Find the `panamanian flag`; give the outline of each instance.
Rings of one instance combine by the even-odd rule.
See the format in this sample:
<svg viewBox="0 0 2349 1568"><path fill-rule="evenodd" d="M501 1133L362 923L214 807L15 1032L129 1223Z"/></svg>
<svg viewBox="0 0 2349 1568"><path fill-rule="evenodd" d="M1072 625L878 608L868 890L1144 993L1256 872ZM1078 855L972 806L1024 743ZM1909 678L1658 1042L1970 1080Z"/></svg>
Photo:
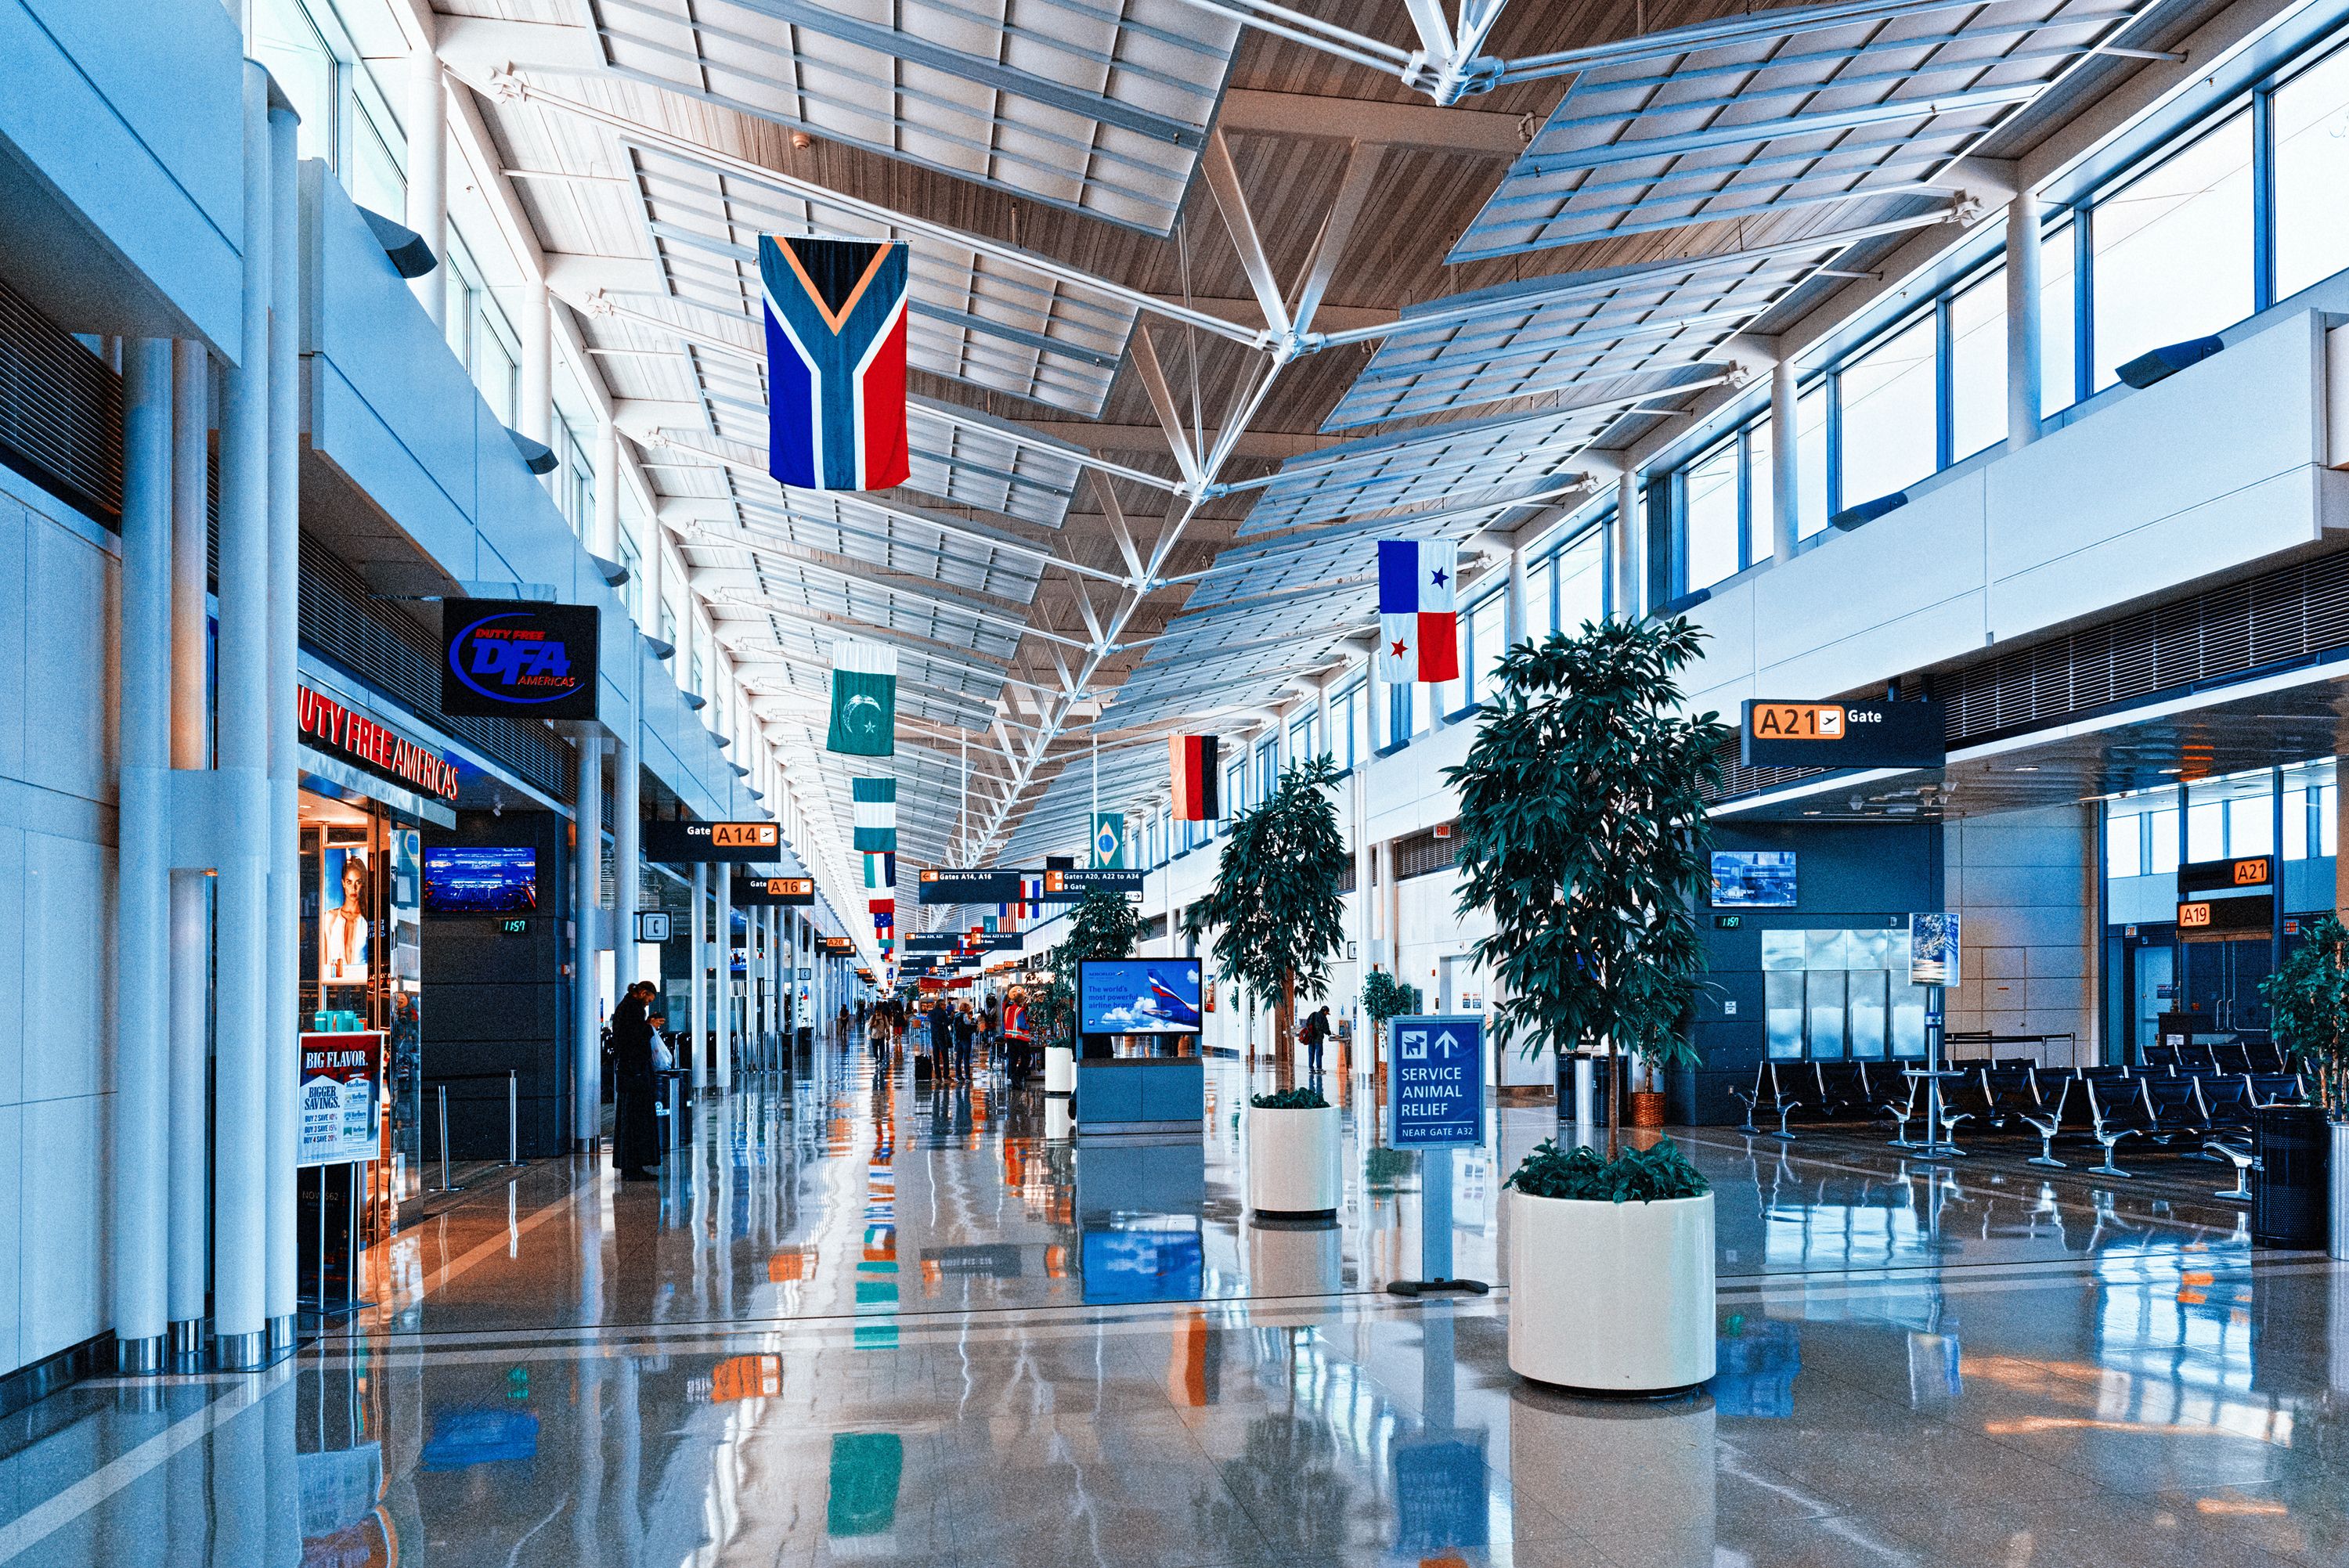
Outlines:
<svg viewBox="0 0 2349 1568"><path fill-rule="evenodd" d="M905 242L765 235L759 245L769 364L770 471L785 485L835 490L877 490L905 482L909 473L906 376L906 317L910 258Z"/></svg>
<svg viewBox="0 0 2349 1568"><path fill-rule="evenodd" d="M1376 655L1380 678L1392 683L1438 683L1460 678L1455 591L1457 566L1457 543L1442 540L1379 542L1380 640Z"/></svg>

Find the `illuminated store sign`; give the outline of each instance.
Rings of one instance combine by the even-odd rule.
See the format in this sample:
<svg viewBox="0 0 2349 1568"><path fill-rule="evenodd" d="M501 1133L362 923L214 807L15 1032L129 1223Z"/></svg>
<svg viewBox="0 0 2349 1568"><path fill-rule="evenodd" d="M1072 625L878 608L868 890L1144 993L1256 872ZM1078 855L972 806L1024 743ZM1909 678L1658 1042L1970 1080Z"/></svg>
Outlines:
<svg viewBox="0 0 2349 1568"><path fill-rule="evenodd" d="M595 719L600 620L595 607L508 600L450 599L441 605L447 650L441 672L441 712L450 715Z"/></svg>
<svg viewBox="0 0 2349 1568"><path fill-rule="evenodd" d="M321 750L405 785L423 794L453 802L459 791L458 772L452 762L305 686L297 688L297 725L304 740Z"/></svg>

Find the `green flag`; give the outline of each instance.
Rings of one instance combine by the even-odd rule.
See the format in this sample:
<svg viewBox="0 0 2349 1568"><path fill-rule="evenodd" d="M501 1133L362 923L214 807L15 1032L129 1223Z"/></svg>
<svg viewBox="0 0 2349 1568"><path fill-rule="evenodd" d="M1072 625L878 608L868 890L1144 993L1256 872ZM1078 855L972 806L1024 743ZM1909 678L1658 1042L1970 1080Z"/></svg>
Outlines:
<svg viewBox="0 0 2349 1568"><path fill-rule="evenodd" d="M895 703L896 682L896 650L863 640L844 639L833 644L832 702L827 750L854 756L894 756Z"/></svg>
<svg viewBox="0 0 2349 1568"><path fill-rule="evenodd" d="M1126 869L1126 821L1123 813L1098 812L1093 814L1092 853L1092 864L1096 869Z"/></svg>

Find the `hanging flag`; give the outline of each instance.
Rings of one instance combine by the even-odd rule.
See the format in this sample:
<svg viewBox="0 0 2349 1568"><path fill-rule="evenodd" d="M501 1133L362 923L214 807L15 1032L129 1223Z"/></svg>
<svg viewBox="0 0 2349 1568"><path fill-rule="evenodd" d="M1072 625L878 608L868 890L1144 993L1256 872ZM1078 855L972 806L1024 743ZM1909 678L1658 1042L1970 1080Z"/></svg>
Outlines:
<svg viewBox="0 0 2349 1568"><path fill-rule="evenodd" d="M864 856L864 885L868 890L884 889L894 889L896 882L896 855L893 852L881 853L868 853Z"/></svg>
<svg viewBox="0 0 2349 1568"><path fill-rule="evenodd" d="M1092 814L1092 865L1097 869L1124 869L1126 864L1126 820L1123 813L1097 812Z"/></svg>
<svg viewBox="0 0 2349 1568"><path fill-rule="evenodd" d="M1021 873L1020 882L1025 917L1031 921L1040 918L1044 880L1042 873Z"/></svg>
<svg viewBox="0 0 2349 1568"><path fill-rule="evenodd" d="M759 244L769 362L771 472L785 485L835 490L880 490L908 479L906 312L910 260L906 243L768 235Z"/></svg>
<svg viewBox="0 0 2349 1568"><path fill-rule="evenodd" d="M999 917L995 915L982 916L983 922L983 930L989 934L995 934L999 929Z"/></svg>
<svg viewBox="0 0 2349 1568"><path fill-rule="evenodd" d="M1022 904L1015 902L999 904L999 929L1005 934L1017 934L1020 928Z"/></svg>
<svg viewBox="0 0 2349 1568"><path fill-rule="evenodd" d="M843 638L832 644L832 702L827 749L839 754L879 757L894 755L895 706L898 658L895 648L861 639Z"/></svg>
<svg viewBox="0 0 2349 1568"><path fill-rule="evenodd" d="M1379 678L1393 683L1438 683L1460 678L1455 601L1457 543L1442 540L1414 541L1380 541L1379 547L1380 641L1377 655Z"/></svg>
<svg viewBox="0 0 2349 1568"><path fill-rule="evenodd" d="M894 853L896 848L896 779L885 777L852 779L854 810L854 849L873 854Z"/></svg>
<svg viewBox="0 0 2349 1568"><path fill-rule="evenodd" d="M1177 735L1170 737L1170 758L1173 786L1173 816L1175 820L1213 821L1221 816L1217 765L1217 738L1211 735Z"/></svg>

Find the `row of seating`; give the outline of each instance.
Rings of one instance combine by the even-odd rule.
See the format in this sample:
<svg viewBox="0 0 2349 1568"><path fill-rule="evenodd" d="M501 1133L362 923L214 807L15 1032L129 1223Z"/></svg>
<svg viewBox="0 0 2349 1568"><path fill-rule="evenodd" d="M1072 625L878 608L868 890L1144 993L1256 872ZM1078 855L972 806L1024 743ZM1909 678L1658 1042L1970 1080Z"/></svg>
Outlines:
<svg viewBox="0 0 2349 1568"><path fill-rule="evenodd" d="M2248 1200L2254 1113L2270 1105L2307 1103L2306 1087L2293 1072L2187 1072L2174 1061L2149 1071L2132 1067L2046 1068L2023 1060L1967 1067L1961 1078L1944 1080L1938 1127L1927 1128L1928 1140L1953 1142L1963 1123L1992 1133L2027 1126L2041 1142L2027 1164L2066 1169L2054 1150L2062 1138L2092 1140L2100 1156L2091 1173L2117 1177L2132 1175L2115 1163L2114 1150L2123 1140L2137 1136L2164 1150L2191 1144L2201 1157L2226 1161L2236 1168L2236 1186L2220 1196ZM1896 1063L1764 1061L1751 1088L1732 1091L1748 1111L1742 1130L1791 1141L1799 1137L1789 1126L1795 1116L1825 1123L1858 1119L1888 1119L1894 1125L1893 1148L1919 1148L1909 1129L1931 1102L1924 1086ZM1778 1125L1766 1132L1754 1123L1757 1115L1775 1116Z"/></svg>
<svg viewBox="0 0 2349 1568"><path fill-rule="evenodd" d="M2144 1052L2146 1067L2196 1074L2226 1073L2282 1074L2292 1070L2283 1047L2269 1039L2230 1039L2175 1045L2147 1046Z"/></svg>

